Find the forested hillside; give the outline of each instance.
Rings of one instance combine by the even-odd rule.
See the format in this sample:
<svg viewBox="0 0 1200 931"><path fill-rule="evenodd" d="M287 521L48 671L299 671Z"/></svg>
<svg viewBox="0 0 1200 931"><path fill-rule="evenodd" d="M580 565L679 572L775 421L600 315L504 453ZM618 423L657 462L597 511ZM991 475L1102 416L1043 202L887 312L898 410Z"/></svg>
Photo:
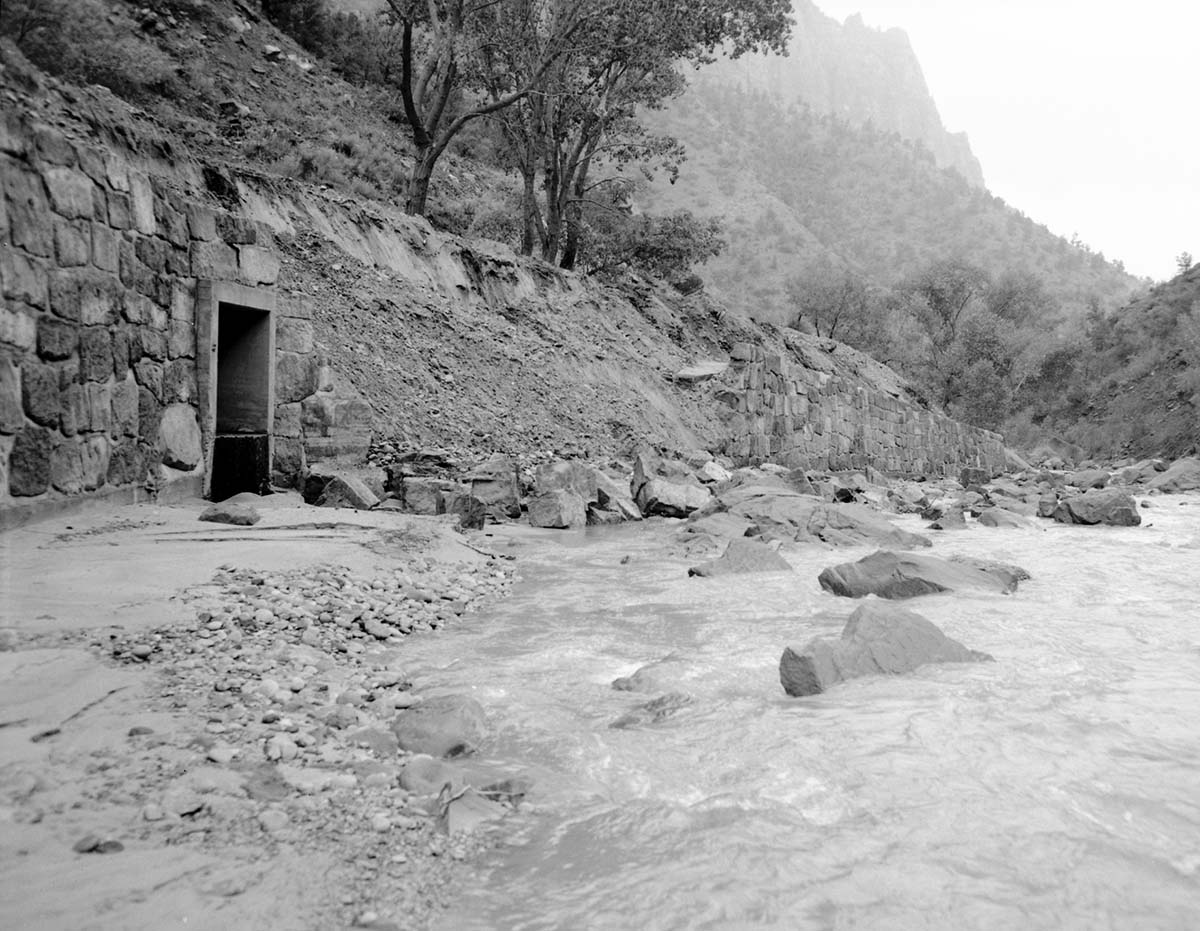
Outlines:
<svg viewBox="0 0 1200 931"><path fill-rule="evenodd" d="M1174 280L1155 286L1148 294L1114 311L1088 317L1082 338L1073 344L1064 344L1047 360L1039 376L1024 387L1021 419L1010 424L1014 441L1032 443L1041 435L1060 435L1100 456L1147 455L1177 456L1196 452L1200 443L1200 265L1190 266L1190 257L1182 256L1180 266L1189 265Z"/></svg>
<svg viewBox="0 0 1200 931"><path fill-rule="evenodd" d="M895 133L857 126L799 105L787 105L766 91L748 90L718 78L699 76L663 116L662 128L682 140L689 155L678 184L657 184L645 195L645 210L656 211L684 208L725 218L728 248L706 268L705 278L733 306L753 316L785 321L792 312L787 297L786 279L825 258L878 286L892 286L940 259L959 258L996 275L1018 271L1038 276L1059 307L1042 325L1051 329L1064 320L1078 320L1093 306L1116 307L1140 285L1118 265L1080 244L1072 244L989 193L968 183L956 170L939 168L928 149Z"/></svg>

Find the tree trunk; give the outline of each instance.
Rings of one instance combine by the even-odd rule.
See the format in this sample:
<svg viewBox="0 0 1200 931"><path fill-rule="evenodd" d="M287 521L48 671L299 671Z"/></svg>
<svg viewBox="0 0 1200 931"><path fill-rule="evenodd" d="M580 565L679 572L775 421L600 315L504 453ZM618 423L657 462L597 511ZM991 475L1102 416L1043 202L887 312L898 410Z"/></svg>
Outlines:
<svg viewBox="0 0 1200 931"><path fill-rule="evenodd" d="M571 187L571 194L565 208L566 220L566 238L559 266L569 271L574 269L578 258L580 236L582 231L584 198L587 191L587 180L590 169L591 153L589 152L578 164Z"/></svg>
<svg viewBox="0 0 1200 931"><path fill-rule="evenodd" d="M557 199L551 196L547 196L547 214L544 232L542 238L542 259L548 263L554 264L558 256L562 230L562 216L557 204Z"/></svg>
<svg viewBox="0 0 1200 931"><path fill-rule="evenodd" d="M573 200L567 209L566 230L566 237L559 264L562 269L573 270L577 261L582 220L582 203L578 200Z"/></svg>
<svg viewBox="0 0 1200 931"><path fill-rule="evenodd" d="M524 185L523 196L523 229L521 251L521 255L532 256L535 243L539 241L540 236L538 228L539 214L535 184L536 170L532 165L522 169Z"/></svg>
<svg viewBox="0 0 1200 931"><path fill-rule="evenodd" d="M426 205L430 180L439 153L432 147L420 152L410 171L406 191L405 212L410 215L423 216L426 210Z"/></svg>

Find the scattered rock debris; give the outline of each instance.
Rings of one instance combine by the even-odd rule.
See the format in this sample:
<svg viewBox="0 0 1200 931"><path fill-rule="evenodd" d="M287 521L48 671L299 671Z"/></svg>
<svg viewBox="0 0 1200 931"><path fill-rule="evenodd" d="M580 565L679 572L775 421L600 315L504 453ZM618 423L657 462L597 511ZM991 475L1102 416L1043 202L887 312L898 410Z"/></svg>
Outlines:
<svg viewBox="0 0 1200 931"><path fill-rule="evenodd" d="M440 627L508 592L513 569L498 559L469 563L441 563L414 555L383 575L370 578L333 565L270 574L226 565L211 583L183 593L194 619L131 633L112 628L60 634L57 642L84 641L121 664L136 664L155 677L144 712L156 725L125 724L115 744L75 760L71 795L102 813L116 807L129 812L68 842L76 854L129 855L127 851L184 846L231 859L271 857L284 848L303 857L330 859L341 865L327 879L338 886L319 918L323 926L411 927L436 906L449 871L491 842L482 827L521 805L521 793L483 795L470 786L455 764L445 763L444 779L405 788L400 774L413 755L401 749L391 726L402 710L422 704L404 670L401 644L407 635ZM10 791L5 793L13 821L34 823L78 807L61 792L44 791L58 779L5 766ZM251 871L233 887L223 878L209 893L235 897L258 882L261 871Z"/></svg>

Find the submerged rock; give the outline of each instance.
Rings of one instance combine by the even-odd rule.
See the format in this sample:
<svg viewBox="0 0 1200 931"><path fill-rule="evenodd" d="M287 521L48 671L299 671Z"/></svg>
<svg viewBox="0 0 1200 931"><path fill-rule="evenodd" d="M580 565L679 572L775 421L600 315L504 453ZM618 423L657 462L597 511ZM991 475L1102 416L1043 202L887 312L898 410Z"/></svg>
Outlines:
<svg viewBox="0 0 1200 931"><path fill-rule="evenodd" d="M682 678L687 668L684 662L676 656L671 655L655 662L644 665L627 677L619 677L612 682L613 690L647 693L662 693L673 690Z"/></svg>
<svg viewBox="0 0 1200 931"><path fill-rule="evenodd" d="M1017 582L1029 575L1017 567L961 561L948 561L934 557L880 550L854 563L846 563L827 568L821 572L818 579L822 588L836 595L858 598L871 594L884 598L897 600L946 591L965 590L982 590L1007 594L1016 590Z"/></svg>
<svg viewBox="0 0 1200 931"><path fill-rule="evenodd" d="M735 574L775 572L793 572L792 567L780 554L767 545L757 540L742 538L731 540L723 554L718 558L704 562L687 570L689 576L712 577Z"/></svg>
<svg viewBox="0 0 1200 931"><path fill-rule="evenodd" d="M426 699L423 703L400 713L390 726L402 750L416 754L427 754L434 757L455 757L474 752L486 735L485 713L481 705L468 695L448 695Z"/></svg>
<svg viewBox="0 0 1200 931"><path fill-rule="evenodd" d="M867 603L858 608L850 617L839 639L815 638L800 649L785 648L780 661L780 680L785 692L796 697L817 694L847 679L878 674L894 675L909 672L928 663L987 661L993 659L988 654L972 650L945 635L936 625L920 615L893 605Z"/></svg>
<svg viewBox="0 0 1200 931"><path fill-rule="evenodd" d="M1031 525L1024 517L1005 508L999 507L993 507L979 513L978 523L984 526L994 528L1005 528L1018 529L1027 528Z"/></svg>
<svg viewBox="0 0 1200 931"><path fill-rule="evenodd" d="M441 800L440 827L449 835L472 832L482 824L503 818L507 811L503 805L486 797L472 787L467 787L454 793L444 790Z"/></svg>
<svg viewBox="0 0 1200 931"><path fill-rule="evenodd" d="M619 718L610 725L612 728L619 729L656 724L672 716L692 703L692 697L685 692L671 692L636 707Z"/></svg>
<svg viewBox="0 0 1200 931"><path fill-rule="evenodd" d="M955 505L944 509L940 516L929 525L929 529L944 531L965 530L966 526L965 513L963 507Z"/></svg>
<svg viewBox="0 0 1200 931"><path fill-rule="evenodd" d="M461 774L449 764L438 758L425 754L414 754L399 771L398 781L402 788L415 795L438 795L446 785L456 786L462 781Z"/></svg>

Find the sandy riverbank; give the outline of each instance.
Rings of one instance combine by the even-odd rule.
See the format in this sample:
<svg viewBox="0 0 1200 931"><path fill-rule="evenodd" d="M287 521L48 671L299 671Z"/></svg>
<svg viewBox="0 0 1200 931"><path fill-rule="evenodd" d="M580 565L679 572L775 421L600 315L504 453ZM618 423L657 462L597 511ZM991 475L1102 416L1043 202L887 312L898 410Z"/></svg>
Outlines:
<svg viewBox="0 0 1200 931"><path fill-rule="evenodd" d="M55 519L0 535L0 766L0 926L28 928L244 928L421 927L440 904L442 889L482 838L445 830L446 801L401 778L405 758L388 726L401 710L420 702L405 676L403 643L507 592L512 561L487 552L497 542L478 533L466 537L441 520L386 513L308 509L297 497L281 495L258 502L264 519L251 528L197 522L200 500L173 507L129 506ZM501 807L520 800L497 796Z"/></svg>

